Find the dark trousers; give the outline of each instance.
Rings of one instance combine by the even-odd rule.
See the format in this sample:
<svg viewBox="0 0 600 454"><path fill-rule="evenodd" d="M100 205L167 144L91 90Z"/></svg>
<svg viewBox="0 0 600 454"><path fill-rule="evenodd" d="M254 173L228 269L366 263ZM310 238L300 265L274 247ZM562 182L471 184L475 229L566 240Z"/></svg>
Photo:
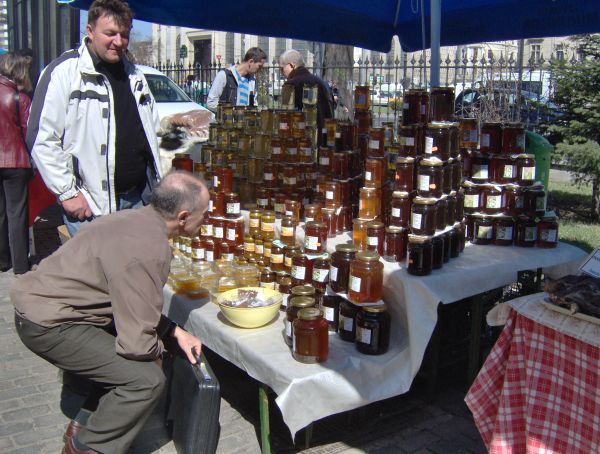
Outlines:
<svg viewBox="0 0 600 454"><path fill-rule="evenodd" d="M29 264L28 253L29 249L28 226L28 182L31 176L31 169L22 168L0 168L0 269L6 270L12 267L15 274L21 274L29 271Z"/></svg>
<svg viewBox="0 0 600 454"><path fill-rule="evenodd" d="M83 324L65 324L50 328L43 327L26 320L15 312L15 324L17 332L23 343L33 352L61 369L100 385L108 391L101 397L97 408L90 416L85 427L78 435L78 439L96 451L107 454L125 454L157 403L165 386L166 379L161 368L156 362L128 360L116 354L115 347L115 337L100 327Z"/></svg>

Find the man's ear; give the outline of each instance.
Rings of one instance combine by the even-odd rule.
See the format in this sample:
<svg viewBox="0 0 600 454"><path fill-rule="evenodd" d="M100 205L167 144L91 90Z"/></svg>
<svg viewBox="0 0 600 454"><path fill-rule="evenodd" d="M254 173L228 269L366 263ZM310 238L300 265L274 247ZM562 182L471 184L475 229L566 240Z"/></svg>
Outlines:
<svg viewBox="0 0 600 454"><path fill-rule="evenodd" d="M186 210L181 210L177 215L177 221L179 226L182 227L185 225L190 214L190 212Z"/></svg>

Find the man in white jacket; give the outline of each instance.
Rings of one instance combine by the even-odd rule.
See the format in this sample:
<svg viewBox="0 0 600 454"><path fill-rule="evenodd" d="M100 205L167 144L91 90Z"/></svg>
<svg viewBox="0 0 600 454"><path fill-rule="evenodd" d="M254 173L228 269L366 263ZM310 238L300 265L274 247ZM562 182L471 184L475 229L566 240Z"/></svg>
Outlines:
<svg viewBox="0 0 600 454"><path fill-rule="evenodd" d="M28 125L27 142L37 166L47 186L57 197L63 209L65 223L71 235L75 234L83 222L87 222L96 217L126 208L137 208L148 202L151 191L161 175L156 131L159 121L154 99L143 75L126 57L133 15L128 5L120 0L95 0L88 12L87 36L78 50L68 51L48 65L41 75L34 98Z"/></svg>

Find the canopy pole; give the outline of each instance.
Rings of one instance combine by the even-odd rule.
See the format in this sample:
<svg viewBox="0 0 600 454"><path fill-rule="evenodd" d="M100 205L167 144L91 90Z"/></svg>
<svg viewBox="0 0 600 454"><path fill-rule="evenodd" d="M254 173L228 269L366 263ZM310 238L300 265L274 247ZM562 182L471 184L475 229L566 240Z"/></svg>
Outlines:
<svg viewBox="0 0 600 454"><path fill-rule="evenodd" d="M431 87L440 86L440 46L441 24L441 0L430 0L430 21L431 53L430 80Z"/></svg>

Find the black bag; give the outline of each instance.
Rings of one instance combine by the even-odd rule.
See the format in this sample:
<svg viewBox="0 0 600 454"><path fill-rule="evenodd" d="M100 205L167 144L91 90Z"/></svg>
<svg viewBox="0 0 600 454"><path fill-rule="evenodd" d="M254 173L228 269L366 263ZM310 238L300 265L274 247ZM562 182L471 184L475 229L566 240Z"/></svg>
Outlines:
<svg viewBox="0 0 600 454"><path fill-rule="evenodd" d="M173 358L170 391L170 401L166 418L172 422L172 438L178 453L183 454L215 453L219 439L220 429L219 421L220 405L220 385L215 375L203 354L196 358L197 364L192 366L185 356L178 354Z"/></svg>

